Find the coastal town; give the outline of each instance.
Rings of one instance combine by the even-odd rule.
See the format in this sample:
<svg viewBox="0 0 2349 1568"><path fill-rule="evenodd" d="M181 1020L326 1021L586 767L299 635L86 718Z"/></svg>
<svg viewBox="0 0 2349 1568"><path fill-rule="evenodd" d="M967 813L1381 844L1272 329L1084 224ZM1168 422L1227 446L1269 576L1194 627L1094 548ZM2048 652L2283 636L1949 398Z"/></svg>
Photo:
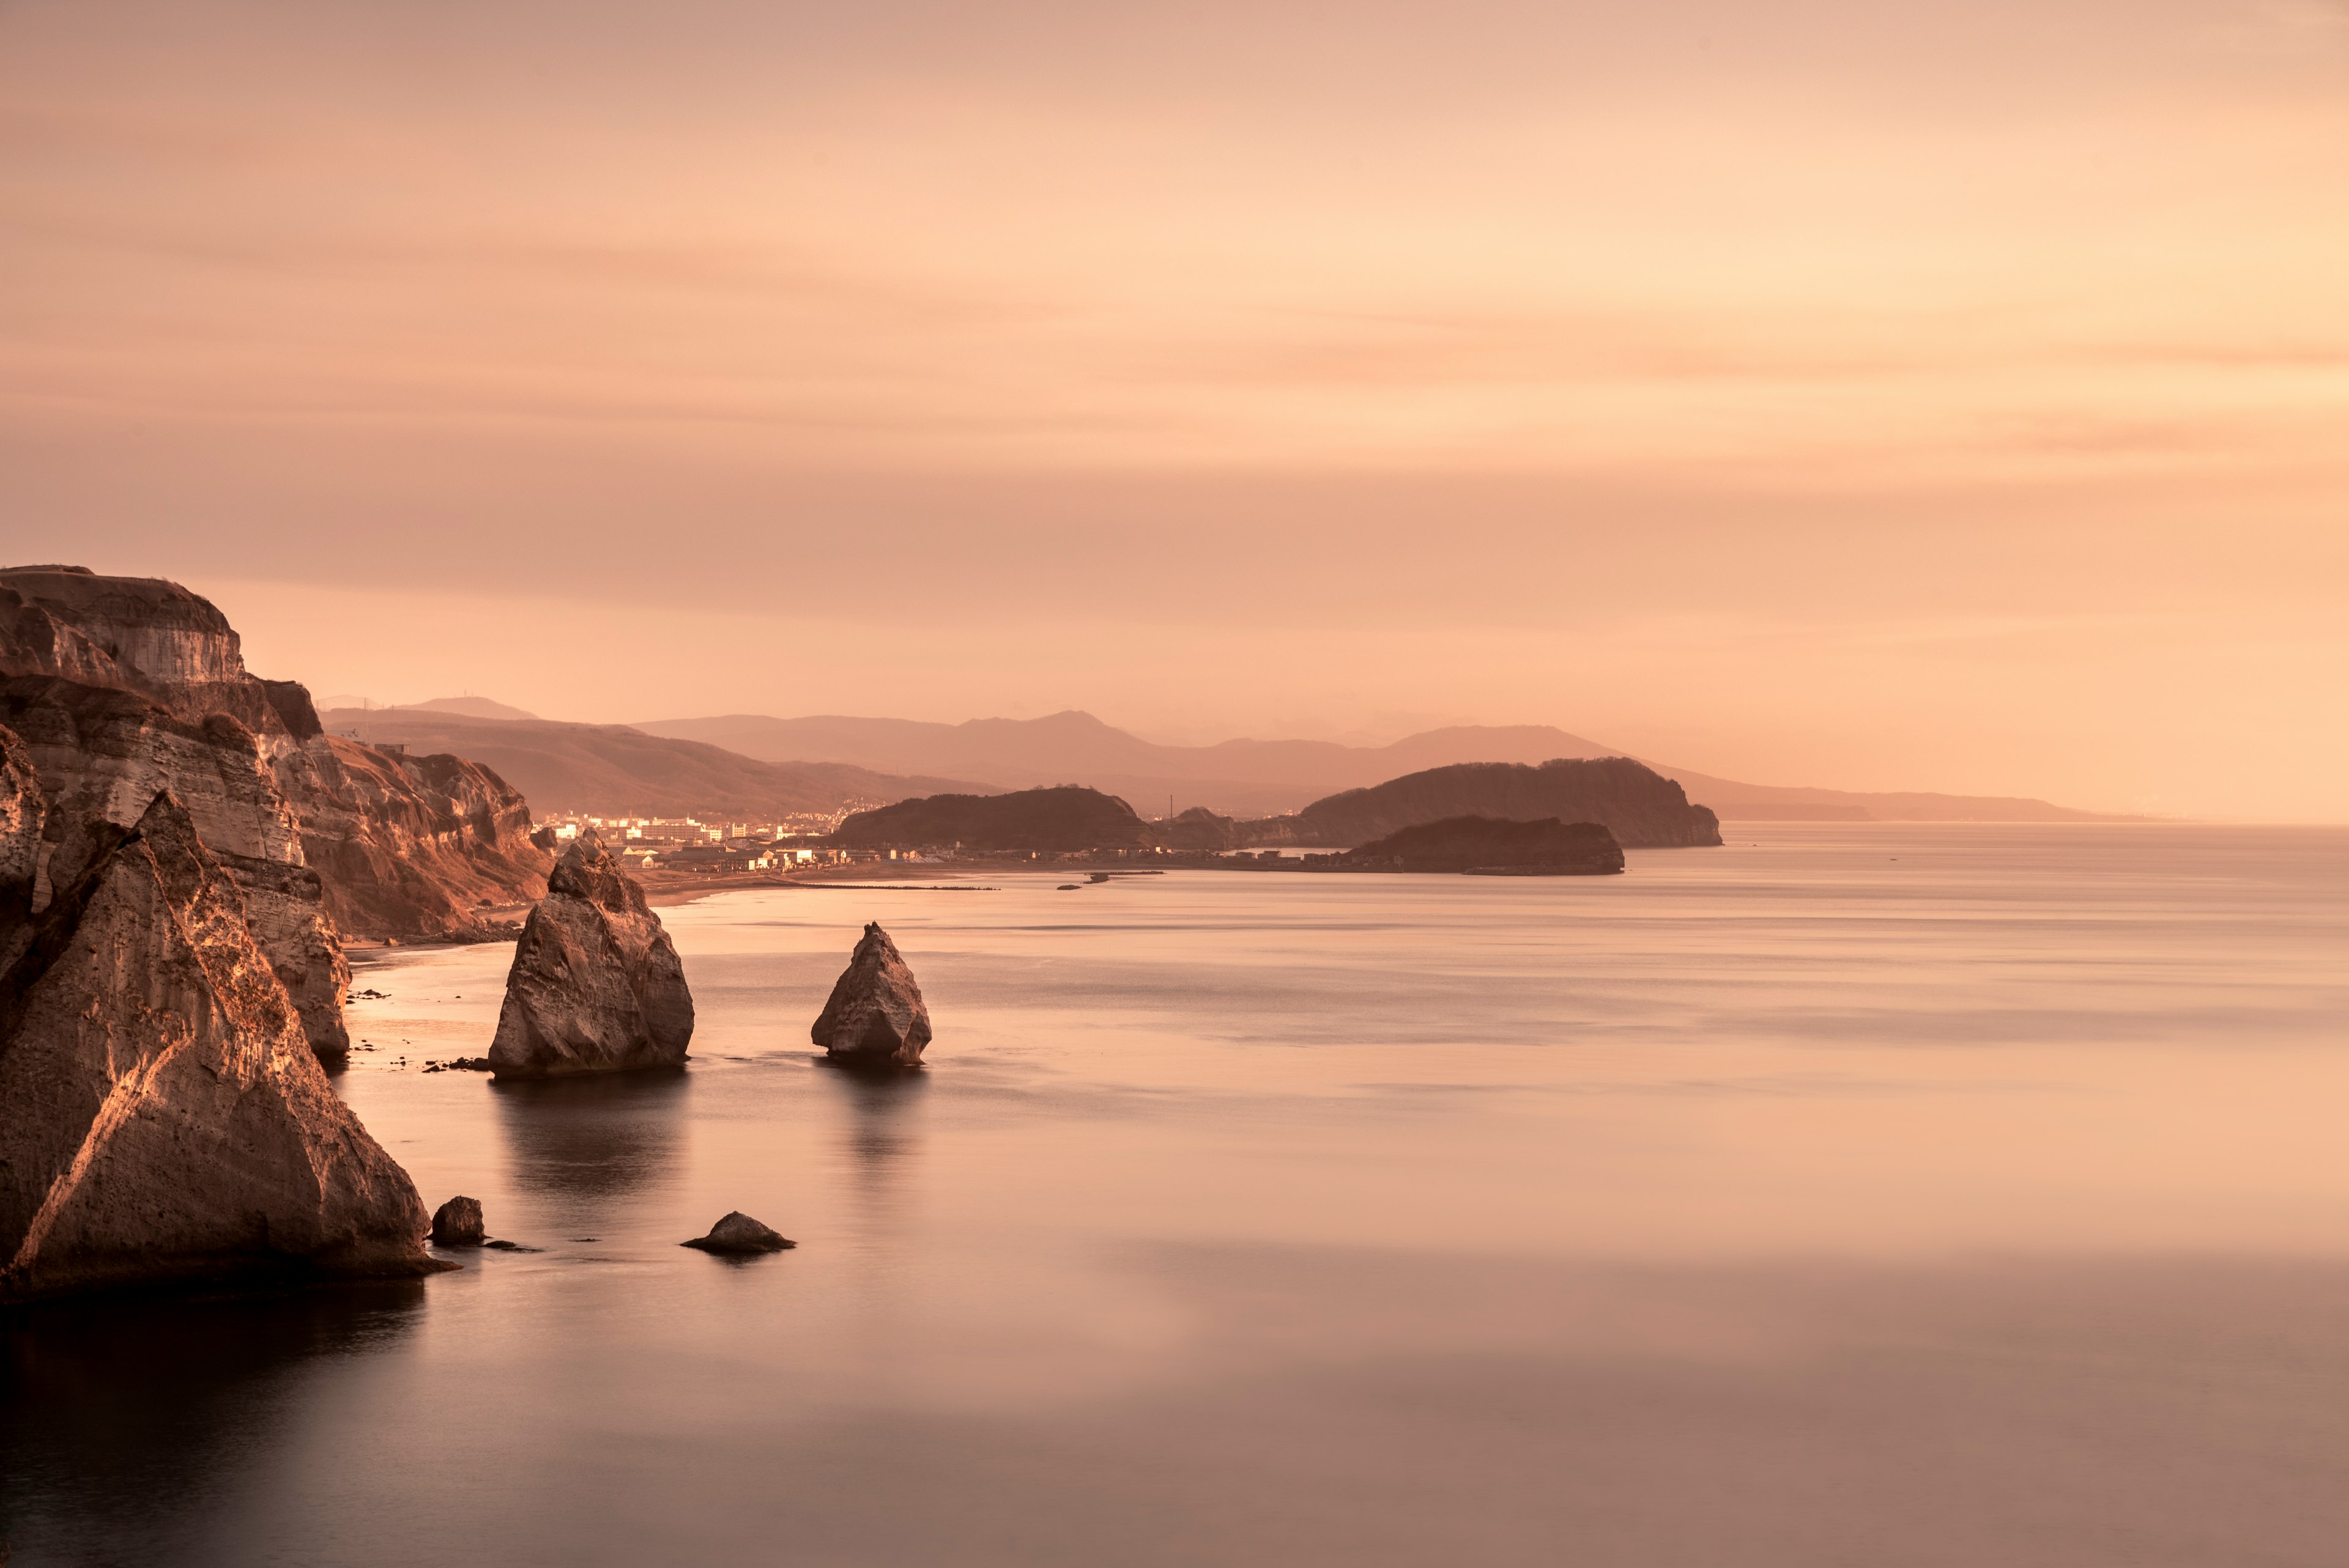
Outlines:
<svg viewBox="0 0 2349 1568"><path fill-rule="evenodd" d="M577 838L582 830L593 827L632 874L649 875L656 886L676 877L773 877L859 867L874 869L941 864L966 859L1003 860L1004 853L966 854L959 844L899 847L845 847L832 838L845 814L762 822L704 821L697 817L666 818L551 813L541 825L558 846ZM1019 857L1041 862L1079 862L1164 856L1171 852L1148 846L1101 850L1027 852Z"/></svg>

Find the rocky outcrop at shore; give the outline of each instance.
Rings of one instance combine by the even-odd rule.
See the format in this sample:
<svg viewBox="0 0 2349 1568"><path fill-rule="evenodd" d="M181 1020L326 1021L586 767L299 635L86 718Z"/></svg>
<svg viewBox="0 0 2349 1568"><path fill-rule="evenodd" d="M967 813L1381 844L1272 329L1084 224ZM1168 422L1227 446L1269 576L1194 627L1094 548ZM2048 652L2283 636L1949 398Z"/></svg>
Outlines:
<svg viewBox="0 0 2349 1568"><path fill-rule="evenodd" d="M264 1271L411 1275L432 1268L422 1244L427 1217L411 1182L328 1085L285 988L250 934L237 887L203 845L191 813L164 792L128 826L90 829L87 863L46 902L0 987L0 1301L16 1301L99 1287Z"/></svg>
<svg viewBox="0 0 2349 1568"><path fill-rule="evenodd" d="M1599 875L1621 872L1626 865L1622 850L1606 826L1594 823L1562 823L1555 817L1530 822L1465 816L1417 825L1350 850L1339 857L1340 865L1416 872L1517 875Z"/></svg>
<svg viewBox="0 0 2349 1568"><path fill-rule="evenodd" d="M1470 815L1521 821L1547 818L1601 824L1625 847L1716 846L1722 842L1717 818L1707 807L1691 804L1679 784L1630 758L1557 759L1535 766L1515 763L1464 763L1412 774L1367 789L1350 790L1317 801L1295 815L1241 824L1247 844L1325 846L1344 848L1363 845L1419 824Z"/></svg>
<svg viewBox="0 0 2349 1568"><path fill-rule="evenodd" d="M680 1065L686 1059L695 1012L676 950L636 883L622 874L593 828L572 842L550 877L548 895L532 910L519 940L489 1061L499 1078L560 1076Z"/></svg>
<svg viewBox="0 0 2349 1568"><path fill-rule="evenodd" d="M830 1058L854 1064L903 1066L916 1065L932 1036L931 1023L919 987L892 939L877 923L868 923L845 971L838 979L812 1032L812 1042L824 1049Z"/></svg>

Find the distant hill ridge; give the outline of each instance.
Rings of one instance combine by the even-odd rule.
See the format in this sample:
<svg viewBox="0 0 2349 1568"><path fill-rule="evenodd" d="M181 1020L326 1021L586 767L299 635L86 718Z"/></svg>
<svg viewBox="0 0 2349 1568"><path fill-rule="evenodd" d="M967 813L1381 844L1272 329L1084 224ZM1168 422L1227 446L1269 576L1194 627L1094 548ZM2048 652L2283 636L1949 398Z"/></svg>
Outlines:
<svg viewBox="0 0 2349 1568"><path fill-rule="evenodd" d="M1242 826L1250 841L1343 847L1365 846L1424 824L1471 817L1521 823L1554 818L1568 824L1600 824L1625 847L1692 847L1723 843L1714 812L1689 801L1679 784L1627 757L1555 759L1536 766L1518 763L1461 763L1411 774L1369 788L1348 791L1317 801L1295 815Z"/></svg>
<svg viewBox="0 0 2349 1568"><path fill-rule="evenodd" d="M1452 726L1413 734L1382 747L1350 746L1333 742L1234 740L1209 746L1170 746L1149 742L1078 710L1031 720L987 719L954 723L830 715L787 719L746 714L643 722L633 727L650 734L698 741L771 762L832 762L900 774L950 774L1010 789L1079 781L1133 801L1145 817L1196 805L1237 818L1291 813L1333 792L1373 785L1417 772L1464 763L1537 763L1630 754L1550 725ZM1734 820L1870 820L2081 821L2111 819L2033 799L1926 793L1869 793L1746 784L1652 762L1658 772L1681 782L1691 799Z"/></svg>
<svg viewBox="0 0 2349 1568"><path fill-rule="evenodd" d="M706 815L743 819L834 814L846 807L948 792L994 794L988 784L947 777L900 777L840 763L766 763L704 743L648 735L629 727L476 717L445 708L409 707L388 709L331 708L318 716L326 731L368 742L455 753L493 768L538 810L655 815Z"/></svg>
<svg viewBox="0 0 2349 1568"><path fill-rule="evenodd" d="M837 830L836 841L849 847L954 846L975 852L1069 852L1139 846L1154 837L1149 828L1124 800L1085 786L1062 785L985 796L955 793L906 801L847 816Z"/></svg>

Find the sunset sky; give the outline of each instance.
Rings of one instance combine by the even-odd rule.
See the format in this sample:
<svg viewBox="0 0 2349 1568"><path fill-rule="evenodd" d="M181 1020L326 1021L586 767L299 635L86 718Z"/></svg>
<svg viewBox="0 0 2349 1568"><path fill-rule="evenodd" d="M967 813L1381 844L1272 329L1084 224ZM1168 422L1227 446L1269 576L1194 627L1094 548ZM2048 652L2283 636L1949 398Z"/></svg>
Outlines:
<svg viewBox="0 0 2349 1568"><path fill-rule="evenodd" d="M1167 741L1296 733L1382 740L1444 722L1548 722L1689 768L1765 783L2026 794L2097 808L2265 819L2349 818L2349 0L1802 0L1196 5L381 3L109 5L0 0L0 555L182 579L230 612L259 671L388 701L481 691L554 717L617 721L734 711L1028 716L1072 706Z"/></svg>

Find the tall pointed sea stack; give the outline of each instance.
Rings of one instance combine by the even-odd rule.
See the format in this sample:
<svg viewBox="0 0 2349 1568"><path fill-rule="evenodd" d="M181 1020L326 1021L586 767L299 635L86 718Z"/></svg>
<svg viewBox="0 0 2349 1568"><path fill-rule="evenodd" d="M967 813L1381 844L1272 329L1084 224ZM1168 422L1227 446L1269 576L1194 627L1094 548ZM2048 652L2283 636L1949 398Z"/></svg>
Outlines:
<svg viewBox="0 0 2349 1568"><path fill-rule="evenodd" d="M636 883L622 874L593 829L585 829L563 855L550 877L548 896L533 909L518 944L489 1061L499 1078L561 1076L680 1065L686 1059L695 1012L676 950Z"/></svg>
<svg viewBox="0 0 2349 1568"><path fill-rule="evenodd" d="M0 1302L108 1286L273 1270L335 1273L418 1274L434 1267L421 1244L427 1215L410 1181L330 1088L285 991L249 931L236 887L202 843L188 813L166 792L128 829L99 829L98 850L78 879L49 899L0 985ZM0 864L13 877L19 857L0 849Z"/></svg>
<svg viewBox="0 0 2349 1568"><path fill-rule="evenodd" d="M878 924L870 922L812 1031L812 1038L832 1059L869 1065L916 1065L932 1037L931 1023L917 983L890 937Z"/></svg>

